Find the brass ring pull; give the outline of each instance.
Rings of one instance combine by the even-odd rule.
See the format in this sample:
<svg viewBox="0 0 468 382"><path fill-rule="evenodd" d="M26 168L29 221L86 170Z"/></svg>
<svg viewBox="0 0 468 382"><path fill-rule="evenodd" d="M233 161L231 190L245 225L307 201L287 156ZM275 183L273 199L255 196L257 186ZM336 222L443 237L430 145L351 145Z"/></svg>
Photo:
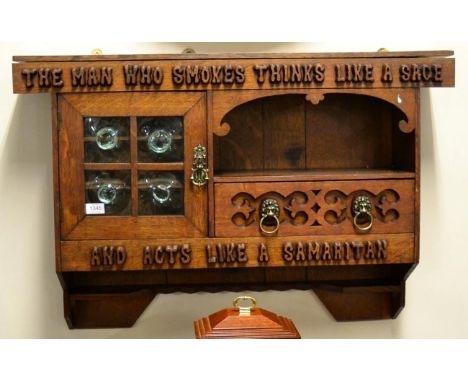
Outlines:
<svg viewBox="0 0 468 382"><path fill-rule="evenodd" d="M371 212L372 210L372 204L370 200L367 196L362 195L358 196L354 199L352 209L354 216L353 222L355 227L360 231L365 232L370 230L374 222L374 218ZM369 221L367 225L362 225L358 222L357 218L367 216Z"/></svg>
<svg viewBox="0 0 468 382"><path fill-rule="evenodd" d="M250 316L250 310L256 307L256 299L250 296L239 296L233 299L233 306L239 309L239 315L242 316ZM242 306L238 303L241 301L250 301L251 305L249 306Z"/></svg>
<svg viewBox="0 0 468 382"><path fill-rule="evenodd" d="M264 199L261 205L260 217L259 226L261 231L266 234L270 235L276 233L280 227L280 223L279 219L280 211L278 202L274 199ZM265 219L269 219L273 218L275 222L274 230L269 230L265 228Z"/></svg>
<svg viewBox="0 0 468 382"><path fill-rule="evenodd" d="M267 234L272 234L277 232L279 228L280 224L278 217L275 215L264 215L260 220L259 224L261 231ZM267 218L271 218L270 217L274 218L276 223L276 224L274 229L270 231L266 230L263 225L263 221Z"/></svg>
<svg viewBox="0 0 468 382"><path fill-rule="evenodd" d="M360 230L361 231L366 231L370 230L373 224L373 222L374 218L373 218L372 214L369 213L365 211L359 211L354 217L354 226ZM369 221L368 225L364 226L358 224L357 220L360 215L366 215L369 217Z"/></svg>

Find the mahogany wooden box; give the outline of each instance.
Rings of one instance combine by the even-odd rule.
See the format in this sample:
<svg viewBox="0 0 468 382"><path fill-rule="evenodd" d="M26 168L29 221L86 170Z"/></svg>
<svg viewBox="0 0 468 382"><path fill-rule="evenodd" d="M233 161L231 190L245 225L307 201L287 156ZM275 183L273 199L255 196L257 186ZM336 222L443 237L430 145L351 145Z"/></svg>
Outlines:
<svg viewBox="0 0 468 382"><path fill-rule="evenodd" d="M337 321L395 318L404 306L405 280L419 260L420 136L420 87L454 87L454 60L452 51L416 52L266 54L13 57L13 86L15 94L52 93L56 267L64 292L65 317L70 328L131 327L157 293L235 290L312 289Z"/></svg>

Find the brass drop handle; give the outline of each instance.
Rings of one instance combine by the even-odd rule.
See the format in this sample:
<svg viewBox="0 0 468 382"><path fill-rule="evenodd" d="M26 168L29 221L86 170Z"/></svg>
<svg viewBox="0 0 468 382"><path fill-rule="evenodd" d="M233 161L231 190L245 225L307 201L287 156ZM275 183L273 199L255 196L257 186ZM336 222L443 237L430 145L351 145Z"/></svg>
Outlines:
<svg viewBox="0 0 468 382"><path fill-rule="evenodd" d="M242 316L250 316L251 310L252 309L256 307L256 299L250 296L239 296L233 299L233 306L239 309L239 315ZM242 306L238 303L241 301L250 301L251 305L246 306Z"/></svg>
<svg viewBox="0 0 468 382"><path fill-rule="evenodd" d="M199 144L193 148L193 159L192 172L191 179L193 184L198 187L202 187L206 185L209 178L208 176L207 155L207 151L205 147Z"/></svg>
<svg viewBox="0 0 468 382"><path fill-rule="evenodd" d="M369 231L373 224L374 218L371 212L372 210L372 203L368 197L360 195L362 196L358 196L354 199L352 209L354 216L353 222L355 227L359 230L363 232ZM362 219L365 219L367 222L367 224L358 222Z"/></svg>
<svg viewBox="0 0 468 382"><path fill-rule="evenodd" d="M280 211L278 202L274 199L267 199L262 202L261 211L261 217L259 222L259 226L261 231L266 234L275 234L278 230L280 225L279 216ZM272 220L274 221L274 230L269 230L265 228L266 223Z"/></svg>

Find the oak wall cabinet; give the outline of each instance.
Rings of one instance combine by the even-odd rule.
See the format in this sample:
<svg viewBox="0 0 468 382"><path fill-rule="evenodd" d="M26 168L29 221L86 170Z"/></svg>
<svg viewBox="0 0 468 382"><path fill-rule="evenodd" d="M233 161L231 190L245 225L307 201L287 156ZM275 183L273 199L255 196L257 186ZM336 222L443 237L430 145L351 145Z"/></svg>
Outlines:
<svg viewBox="0 0 468 382"><path fill-rule="evenodd" d="M15 93L51 93L53 109L53 155L55 202L56 269L64 291L65 317L70 328L131 327L157 293L235 290L312 289L338 321L395 318L404 305L405 281L419 260L420 136L420 87L454 87L454 60L451 51L421 52L184 55L158 55L13 57L13 87Z"/></svg>

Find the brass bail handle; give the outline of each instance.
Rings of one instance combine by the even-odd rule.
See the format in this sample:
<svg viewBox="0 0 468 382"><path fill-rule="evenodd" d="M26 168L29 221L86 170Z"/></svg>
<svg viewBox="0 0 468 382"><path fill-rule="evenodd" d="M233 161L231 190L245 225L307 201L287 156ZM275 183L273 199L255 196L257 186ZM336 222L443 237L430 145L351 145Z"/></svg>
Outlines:
<svg viewBox="0 0 468 382"><path fill-rule="evenodd" d="M259 222L259 226L261 231L266 234L273 234L277 232L279 228L280 224L279 217L280 211L278 202L274 199L266 199L262 202L261 209L261 217ZM266 229L264 224L266 219L273 219L275 223L274 229L270 230Z"/></svg>
<svg viewBox="0 0 468 382"><path fill-rule="evenodd" d="M371 212L372 210L372 203L368 197L360 195L356 197L353 202L353 206L352 211L353 209L354 217L353 222L355 227L359 230L363 232L369 231L373 224L374 218ZM368 223L367 225L362 225L358 223L359 217L367 217Z"/></svg>
<svg viewBox="0 0 468 382"><path fill-rule="evenodd" d="M251 308L252 309L256 307L256 299L250 296L239 296L233 299L233 305L234 307L239 309L239 316L250 316L251 312ZM242 301L250 301L250 305L244 306L242 306L238 303Z"/></svg>
<svg viewBox="0 0 468 382"><path fill-rule="evenodd" d="M199 144L193 148L193 159L192 172L191 179L193 184L198 187L202 187L206 185L209 178L208 176L207 153L206 147Z"/></svg>

